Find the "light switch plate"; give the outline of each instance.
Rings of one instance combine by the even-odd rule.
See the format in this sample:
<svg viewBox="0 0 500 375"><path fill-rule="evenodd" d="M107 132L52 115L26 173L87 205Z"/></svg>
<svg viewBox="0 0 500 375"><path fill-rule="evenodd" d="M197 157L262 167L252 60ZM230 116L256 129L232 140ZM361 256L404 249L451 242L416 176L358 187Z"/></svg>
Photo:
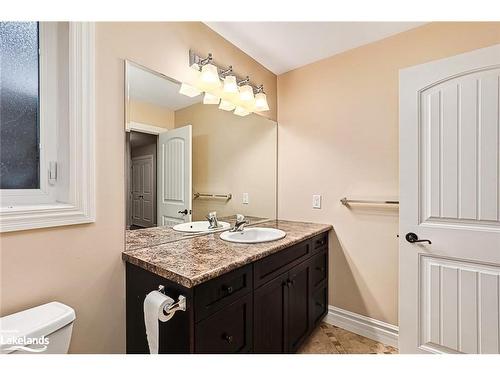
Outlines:
<svg viewBox="0 0 500 375"><path fill-rule="evenodd" d="M243 193L242 196L242 203L245 204L249 204L249 194L247 193Z"/></svg>
<svg viewBox="0 0 500 375"><path fill-rule="evenodd" d="M312 207L317 209L321 209L321 195L313 195L312 203Z"/></svg>

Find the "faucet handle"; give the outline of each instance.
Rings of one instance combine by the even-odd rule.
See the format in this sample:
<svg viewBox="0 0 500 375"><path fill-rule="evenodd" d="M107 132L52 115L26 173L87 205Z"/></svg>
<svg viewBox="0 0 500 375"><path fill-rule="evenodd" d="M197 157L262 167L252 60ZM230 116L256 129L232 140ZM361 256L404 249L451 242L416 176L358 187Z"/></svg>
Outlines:
<svg viewBox="0 0 500 375"><path fill-rule="evenodd" d="M245 216L241 214L237 214L236 217L236 221L237 223L244 222L245 220Z"/></svg>
<svg viewBox="0 0 500 375"><path fill-rule="evenodd" d="M209 212L207 216L208 217L212 218L217 217L217 212L215 211L211 212Z"/></svg>

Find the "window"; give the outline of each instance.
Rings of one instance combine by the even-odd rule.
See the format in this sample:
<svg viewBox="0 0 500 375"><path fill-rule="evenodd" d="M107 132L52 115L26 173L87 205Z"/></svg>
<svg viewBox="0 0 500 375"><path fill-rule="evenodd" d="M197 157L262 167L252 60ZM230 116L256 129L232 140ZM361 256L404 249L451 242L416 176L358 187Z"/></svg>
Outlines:
<svg viewBox="0 0 500 375"><path fill-rule="evenodd" d="M39 143L39 41L38 22L0 22L0 29L0 161L0 189L36 189L40 188Z"/></svg>
<svg viewBox="0 0 500 375"><path fill-rule="evenodd" d="M94 25L90 23L44 22L0 22L0 231L7 231L82 223L94 221L94 152L93 148L94 118Z"/></svg>

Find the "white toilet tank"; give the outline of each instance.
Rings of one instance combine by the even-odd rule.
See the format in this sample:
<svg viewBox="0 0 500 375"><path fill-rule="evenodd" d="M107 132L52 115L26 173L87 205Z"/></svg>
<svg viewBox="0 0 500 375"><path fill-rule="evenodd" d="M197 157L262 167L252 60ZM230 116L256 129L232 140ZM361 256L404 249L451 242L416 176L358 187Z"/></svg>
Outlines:
<svg viewBox="0 0 500 375"><path fill-rule="evenodd" d="M0 353L4 354L9 353L15 354L28 353L55 354L63 354L68 352L72 331L73 323L75 319L75 311L70 307L57 301L45 304L0 318Z"/></svg>

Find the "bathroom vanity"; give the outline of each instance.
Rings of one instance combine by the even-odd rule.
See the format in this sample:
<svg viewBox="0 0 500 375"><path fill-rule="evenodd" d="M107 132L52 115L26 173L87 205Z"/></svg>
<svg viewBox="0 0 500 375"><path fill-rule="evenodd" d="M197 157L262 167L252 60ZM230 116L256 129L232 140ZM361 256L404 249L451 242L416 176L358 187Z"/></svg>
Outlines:
<svg viewBox="0 0 500 375"><path fill-rule="evenodd" d="M159 353L294 353L327 313L328 285L328 234L332 227L327 225L275 220L271 220L254 226L281 229L287 233L285 238L272 242L253 244L242 244L227 242L220 239L220 232L127 250L122 254L126 264L126 303L127 353L149 353L144 323L143 302L147 294L161 285L165 287L165 293L175 300L181 295L186 296L187 310L176 312L172 319L159 325Z"/></svg>

